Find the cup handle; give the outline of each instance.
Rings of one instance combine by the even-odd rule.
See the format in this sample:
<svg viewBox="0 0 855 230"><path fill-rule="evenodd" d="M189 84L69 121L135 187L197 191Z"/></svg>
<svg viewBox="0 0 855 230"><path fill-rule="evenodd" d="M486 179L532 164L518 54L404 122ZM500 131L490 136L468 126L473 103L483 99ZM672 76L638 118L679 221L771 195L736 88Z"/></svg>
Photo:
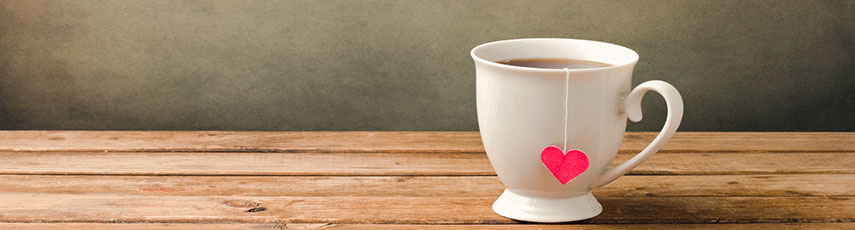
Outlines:
<svg viewBox="0 0 855 230"><path fill-rule="evenodd" d="M591 184L590 188L597 188L610 183L627 173L644 161L655 154L673 135L676 131L682 119L683 111L683 102L678 90L668 83L658 80L652 80L643 83L634 88L626 99L626 113L628 118L634 122L639 122L642 118L641 101L646 92L652 90L657 92L662 95L665 100L668 111L667 118L661 131L651 143L639 153L632 158L621 164L605 171Z"/></svg>

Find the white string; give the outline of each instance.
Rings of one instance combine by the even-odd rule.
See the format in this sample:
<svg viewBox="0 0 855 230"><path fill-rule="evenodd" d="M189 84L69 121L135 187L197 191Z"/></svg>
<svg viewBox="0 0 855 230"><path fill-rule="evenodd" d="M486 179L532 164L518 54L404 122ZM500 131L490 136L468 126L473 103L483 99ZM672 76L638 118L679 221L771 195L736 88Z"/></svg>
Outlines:
<svg viewBox="0 0 855 230"><path fill-rule="evenodd" d="M569 92L569 77L570 73L569 69L565 67L564 69L565 71L565 87L564 108L565 106L564 115L564 142L562 151L566 153L567 145L567 136L569 108L568 104Z"/></svg>

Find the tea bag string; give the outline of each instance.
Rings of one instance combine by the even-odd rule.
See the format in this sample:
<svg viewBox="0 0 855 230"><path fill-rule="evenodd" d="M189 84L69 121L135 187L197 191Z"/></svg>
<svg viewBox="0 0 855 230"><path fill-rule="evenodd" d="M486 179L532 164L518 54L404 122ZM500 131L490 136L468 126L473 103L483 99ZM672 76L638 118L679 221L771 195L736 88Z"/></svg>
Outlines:
<svg viewBox="0 0 855 230"><path fill-rule="evenodd" d="M568 126L569 104L568 106L569 98L569 89L570 71L569 69L565 67L564 69L565 73L565 81L564 110L564 140L562 150L565 154L567 151L567 132Z"/></svg>

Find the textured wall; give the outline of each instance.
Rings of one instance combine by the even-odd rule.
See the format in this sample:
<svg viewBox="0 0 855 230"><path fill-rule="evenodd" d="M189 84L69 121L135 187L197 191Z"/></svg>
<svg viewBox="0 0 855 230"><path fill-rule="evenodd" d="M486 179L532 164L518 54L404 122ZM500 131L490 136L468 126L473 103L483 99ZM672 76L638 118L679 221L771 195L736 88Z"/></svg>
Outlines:
<svg viewBox="0 0 855 230"><path fill-rule="evenodd" d="M583 1L391 0L279 1L211 0L207 1L153 0L78 1L0 0L0 129L166 129L291 130L477 130L474 90L474 67L467 52L476 45L495 40L526 37L563 37L599 40L625 45L641 54L633 84L654 78L673 83L682 93L687 107L682 130L798 130L855 131L855 1L674 1L652 0L628 1ZM645 98L645 121L629 126L635 130L657 130L664 120L664 100L652 94Z"/></svg>

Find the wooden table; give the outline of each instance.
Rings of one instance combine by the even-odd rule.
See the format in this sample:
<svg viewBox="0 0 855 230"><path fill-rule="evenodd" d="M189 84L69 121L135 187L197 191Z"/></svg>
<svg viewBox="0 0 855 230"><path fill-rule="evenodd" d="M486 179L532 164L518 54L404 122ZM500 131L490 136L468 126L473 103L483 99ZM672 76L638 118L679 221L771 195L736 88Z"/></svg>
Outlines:
<svg viewBox="0 0 855 230"><path fill-rule="evenodd" d="M560 225L541 225L517 222L494 214L489 207L503 189L486 158L477 132L256 132L90 131L2 131L0 139L0 229L279 229L286 228L403 229L428 228L455 229L637 229L699 228L704 229L805 229L855 228L855 133L730 133L680 132L657 154L628 175L594 192L605 208L602 214L590 220ZM627 133L616 163L627 159L646 145L656 133Z"/></svg>

